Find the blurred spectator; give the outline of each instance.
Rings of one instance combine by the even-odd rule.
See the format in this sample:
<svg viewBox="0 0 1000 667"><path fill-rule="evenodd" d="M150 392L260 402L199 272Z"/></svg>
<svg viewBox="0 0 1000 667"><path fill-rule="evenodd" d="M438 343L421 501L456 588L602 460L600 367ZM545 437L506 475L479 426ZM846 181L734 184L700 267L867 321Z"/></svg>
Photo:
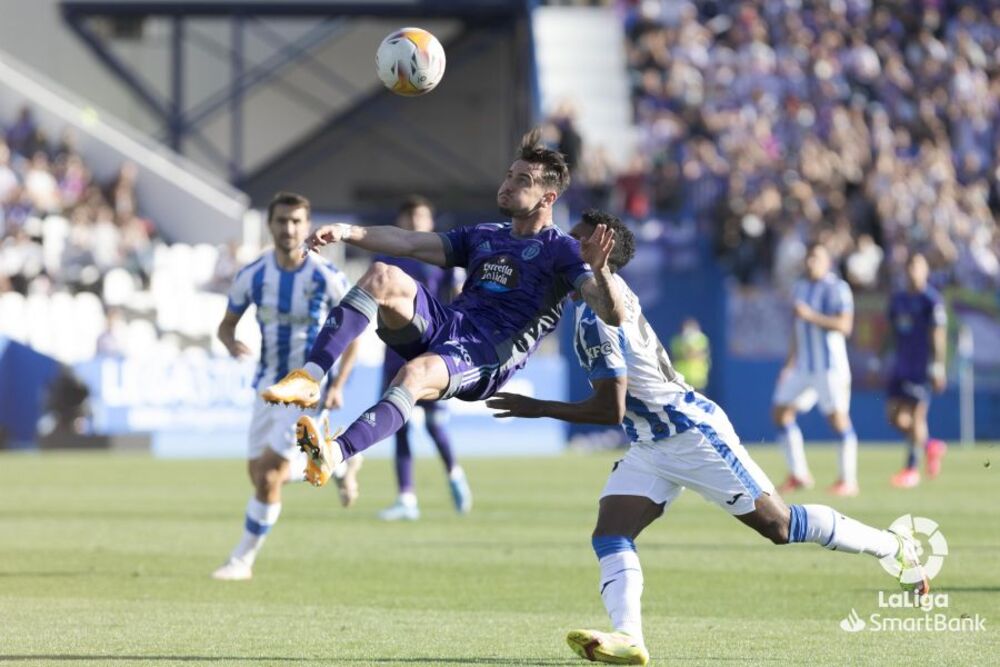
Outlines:
<svg viewBox="0 0 1000 667"><path fill-rule="evenodd" d="M106 315L107 320L105 329L98 338L96 345L96 352L98 356L103 357L121 358L125 356L127 325L121 310L117 308L108 308Z"/></svg>
<svg viewBox="0 0 1000 667"><path fill-rule="evenodd" d="M644 154L633 159L618 177L614 199L624 217L694 215L704 233L714 236L720 256L742 283L786 282L805 241L822 237L858 287L883 287L900 267L882 259L897 243L929 252L938 281L994 290L1000 283L996 215L1000 207L1000 22L1000 8L986 1L963 3L844 2L748 0L740 3L618 0L629 39L627 59Z"/></svg>
<svg viewBox="0 0 1000 667"><path fill-rule="evenodd" d="M702 331L699 323L696 319L688 317L684 320L680 332L672 338L670 345L670 357L675 369L683 375L687 383L697 390L702 391L707 386L709 373L711 365L711 355L709 341L706 335Z"/></svg>

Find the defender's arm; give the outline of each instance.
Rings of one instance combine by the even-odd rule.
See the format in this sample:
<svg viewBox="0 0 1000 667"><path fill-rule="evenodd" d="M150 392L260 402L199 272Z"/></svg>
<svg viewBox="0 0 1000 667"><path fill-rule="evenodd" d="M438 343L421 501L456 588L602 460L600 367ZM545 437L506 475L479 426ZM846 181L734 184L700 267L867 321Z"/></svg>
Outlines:
<svg viewBox="0 0 1000 667"><path fill-rule="evenodd" d="M582 401L571 403L530 398L522 395L500 392L486 402L487 407L501 411L493 416L498 418L513 417L535 418L548 417L568 422L613 425L620 425L625 415L625 402L627 383L627 376L622 376L592 381L593 391L590 397Z"/></svg>

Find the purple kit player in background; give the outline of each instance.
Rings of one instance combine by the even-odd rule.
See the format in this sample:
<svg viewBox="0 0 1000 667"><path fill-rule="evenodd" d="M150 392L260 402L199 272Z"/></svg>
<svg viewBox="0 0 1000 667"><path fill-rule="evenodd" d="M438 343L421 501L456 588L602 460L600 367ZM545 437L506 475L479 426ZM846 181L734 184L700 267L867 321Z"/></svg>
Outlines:
<svg viewBox="0 0 1000 667"><path fill-rule="evenodd" d="M614 247L613 236L600 224L592 236L579 243L552 223L553 205L569 184L569 170L561 154L540 146L538 130L526 135L497 192L497 207L512 221L458 228L444 234L413 232L390 226L363 227L332 224L311 234L305 247L312 249L329 243L347 242L367 250L416 259L439 266L466 268L469 276L458 299L447 307L399 268L377 261L330 314L311 352L308 363L262 393L264 400L308 407L319 400L319 383L346 347L377 317L380 337L407 361L379 402L367 410L337 438L320 438L315 422L305 415L299 419L299 444L311 455L306 475L314 485L325 484L334 466L400 429L409 418L415 401L455 397L472 402L492 396L523 365L542 339L556 328L566 296L575 289L602 319L616 327L624 318L624 307L604 260ZM598 260L603 269L592 273L587 260Z"/></svg>
<svg viewBox="0 0 1000 667"><path fill-rule="evenodd" d="M417 401L424 413L426 430L434 443L444 464L453 501L457 511L464 514L472 510L472 495L464 471L456 462L444 424L447 419L447 409L444 403L436 401ZM394 504L379 513L380 519L388 521L419 519L420 515L413 479L413 461L409 438L409 422L396 432L395 466L398 486L398 497ZM420 284L431 294L437 296L442 303L449 303L457 290L459 269L448 270L412 259L378 255L374 260L398 267ZM400 207L397 218L397 226L410 231L431 232L434 228L434 212L430 200L417 195L409 197ZM382 392L386 391L406 360L387 346L383 367Z"/></svg>
<svg viewBox="0 0 1000 667"><path fill-rule="evenodd" d="M944 442L929 437L927 420L931 391L942 392L946 383L945 363L946 349L946 311L941 296L928 282L929 267L926 258L921 253L912 253L906 264L907 288L892 294L888 315L895 342L895 351L888 388L888 414L890 423L906 436L908 445L907 459L904 468L892 477L891 482L896 487L911 488L919 484L918 457L921 448L926 452L926 471L931 478L937 476L946 447Z"/></svg>

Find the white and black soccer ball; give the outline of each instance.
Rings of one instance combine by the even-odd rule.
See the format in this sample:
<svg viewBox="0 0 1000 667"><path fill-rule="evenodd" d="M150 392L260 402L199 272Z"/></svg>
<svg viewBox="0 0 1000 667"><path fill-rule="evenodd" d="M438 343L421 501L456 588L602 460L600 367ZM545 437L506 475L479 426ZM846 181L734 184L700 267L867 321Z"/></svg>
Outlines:
<svg viewBox="0 0 1000 667"><path fill-rule="evenodd" d="M431 91L439 84L444 74L446 62L445 51L436 37L428 31L414 27L406 27L392 33L381 42L376 55L376 64L378 76L384 85L394 93L405 96L419 96Z"/></svg>

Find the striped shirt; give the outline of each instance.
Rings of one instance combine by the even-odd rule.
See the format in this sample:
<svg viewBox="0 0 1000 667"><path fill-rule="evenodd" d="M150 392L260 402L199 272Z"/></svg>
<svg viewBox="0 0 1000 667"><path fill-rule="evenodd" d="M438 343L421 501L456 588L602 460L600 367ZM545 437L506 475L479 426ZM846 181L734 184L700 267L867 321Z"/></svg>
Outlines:
<svg viewBox="0 0 1000 667"><path fill-rule="evenodd" d="M284 270L278 266L273 248L237 273L228 295L228 308L230 312L241 315L252 303L256 306L256 319L262 335L260 356L253 383L255 389L262 383L266 386L278 381L290 371L303 366L319 331L330 310L339 303L350 287L345 275L326 260L311 252L298 269Z"/></svg>
<svg viewBox="0 0 1000 667"><path fill-rule="evenodd" d="M638 298L617 274L615 279L626 304L626 320L620 327L606 325L584 301L577 304L574 346L578 359L592 381L618 377L627 377L626 407L622 425L631 442L656 442L725 417L717 405L692 389L674 368L664 347L642 313Z"/></svg>
<svg viewBox="0 0 1000 667"><path fill-rule="evenodd" d="M797 357L796 365L799 370L810 373L834 371L843 374L850 375L845 336L841 332L827 329L796 318L794 326ZM820 314L828 316L835 316L854 311L853 296L847 283L832 273L828 274L815 282L800 278L793 287L793 301L804 303Z"/></svg>

